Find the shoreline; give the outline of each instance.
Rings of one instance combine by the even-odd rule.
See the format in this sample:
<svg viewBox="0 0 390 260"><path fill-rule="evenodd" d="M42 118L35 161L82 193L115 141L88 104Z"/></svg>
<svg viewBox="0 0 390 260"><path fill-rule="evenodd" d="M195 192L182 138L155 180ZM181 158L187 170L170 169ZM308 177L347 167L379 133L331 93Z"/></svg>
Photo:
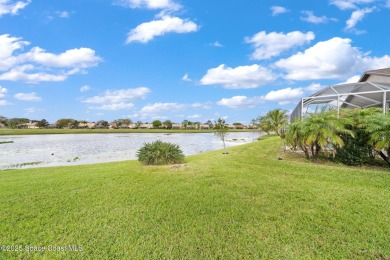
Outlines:
<svg viewBox="0 0 390 260"><path fill-rule="evenodd" d="M209 130L203 129L199 130L191 129L186 130L182 129L9 129L0 129L0 136L19 135L33 135L56 134L104 134L127 133L179 133L214 133L214 130ZM231 129L228 131L233 133L238 132L256 132L261 133L254 129Z"/></svg>

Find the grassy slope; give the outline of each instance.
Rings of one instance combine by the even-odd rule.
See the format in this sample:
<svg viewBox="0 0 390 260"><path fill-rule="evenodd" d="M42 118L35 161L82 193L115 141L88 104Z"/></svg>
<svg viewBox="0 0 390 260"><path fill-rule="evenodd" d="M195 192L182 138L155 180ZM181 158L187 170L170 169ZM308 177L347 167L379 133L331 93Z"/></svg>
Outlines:
<svg viewBox="0 0 390 260"><path fill-rule="evenodd" d="M251 144L229 148L230 155L222 155L220 150L188 157L186 167L173 169L169 166L157 167L143 167L136 161L80 166L4 171L0 173L0 243L8 245L83 245L83 253L66 252L20 253L0 252L0 257L34 258L87 257L95 259L110 256L122 258L189 258L193 259L214 258L362 258L390 258L390 172L311 164L286 160L278 161L280 141L274 137Z"/></svg>

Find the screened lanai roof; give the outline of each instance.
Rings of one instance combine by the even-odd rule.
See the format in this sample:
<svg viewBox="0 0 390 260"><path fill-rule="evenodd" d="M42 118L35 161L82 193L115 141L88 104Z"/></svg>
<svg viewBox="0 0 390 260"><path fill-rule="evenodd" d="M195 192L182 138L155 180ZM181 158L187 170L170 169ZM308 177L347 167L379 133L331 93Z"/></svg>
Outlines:
<svg viewBox="0 0 390 260"><path fill-rule="evenodd" d="M381 80L381 83L367 81L355 83L349 83L336 85L327 87L308 97L302 98L300 102L296 107L290 117L290 122L294 122L297 118L301 118L303 116L305 108L307 109L310 105L320 105L327 104L333 106L337 109L344 108L357 108L378 107L382 107L384 112L385 112L390 100L390 82L385 82L388 80ZM370 71L365 73L359 81L369 78L364 75L366 75L373 72ZM386 78L390 75L385 75Z"/></svg>

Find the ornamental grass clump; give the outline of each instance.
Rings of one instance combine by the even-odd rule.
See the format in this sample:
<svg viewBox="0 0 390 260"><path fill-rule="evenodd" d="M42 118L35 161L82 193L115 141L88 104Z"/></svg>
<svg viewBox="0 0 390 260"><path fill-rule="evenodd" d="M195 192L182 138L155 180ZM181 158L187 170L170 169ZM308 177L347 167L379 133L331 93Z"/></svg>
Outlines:
<svg viewBox="0 0 390 260"><path fill-rule="evenodd" d="M138 160L143 164L148 165L160 165L173 164L182 163L184 160L184 155L182 151L178 145L158 140L151 143L144 143L144 146L139 149L137 153Z"/></svg>

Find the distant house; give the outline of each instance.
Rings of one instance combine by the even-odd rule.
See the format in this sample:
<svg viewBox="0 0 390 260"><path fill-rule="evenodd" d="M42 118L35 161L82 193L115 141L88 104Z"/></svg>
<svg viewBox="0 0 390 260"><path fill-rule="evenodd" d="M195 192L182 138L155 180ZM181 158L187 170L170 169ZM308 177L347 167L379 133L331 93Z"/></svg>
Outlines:
<svg viewBox="0 0 390 260"><path fill-rule="evenodd" d="M229 124L228 127L228 129L236 129L236 126L232 124Z"/></svg>
<svg viewBox="0 0 390 260"><path fill-rule="evenodd" d="M86 128L93 129L97 126L95 125L97 124L88 122L86 123L80 123L78 124L78 128Z"/></svg>
<svg viewBox="0 0 390 260"><path fill-rule="evenodd" d="M4 124L0 123L0 128L4 128L6 126Z"/></svg>
<svg viewBox="0 0 390 260"><path fill-rule="evenodd" d="M200 129L210 129L210 126L207 124L201 124L200 127Z"/></svg>
<svg viewBox="0 0 390 260"><path fill-rule="evenodd" d="M174 123L172 125L172 129L181 129L182 128L182 124Z"/></svg>
<svg viewBox="0 0 390 260"><path fill-rule="evenodd" d="M143 123L145 124L141 124L140 127L142 129L149 129L153 128L153 124L149 123Z"/></svg>
<svg viewBox="0 0 390 260"><path fill-rule="evenodd" d="M36 122L32 123L31 121L30 123L26 123L17 125L17 128L24 129L37 129L40 127L38 127Z"/></svg>

